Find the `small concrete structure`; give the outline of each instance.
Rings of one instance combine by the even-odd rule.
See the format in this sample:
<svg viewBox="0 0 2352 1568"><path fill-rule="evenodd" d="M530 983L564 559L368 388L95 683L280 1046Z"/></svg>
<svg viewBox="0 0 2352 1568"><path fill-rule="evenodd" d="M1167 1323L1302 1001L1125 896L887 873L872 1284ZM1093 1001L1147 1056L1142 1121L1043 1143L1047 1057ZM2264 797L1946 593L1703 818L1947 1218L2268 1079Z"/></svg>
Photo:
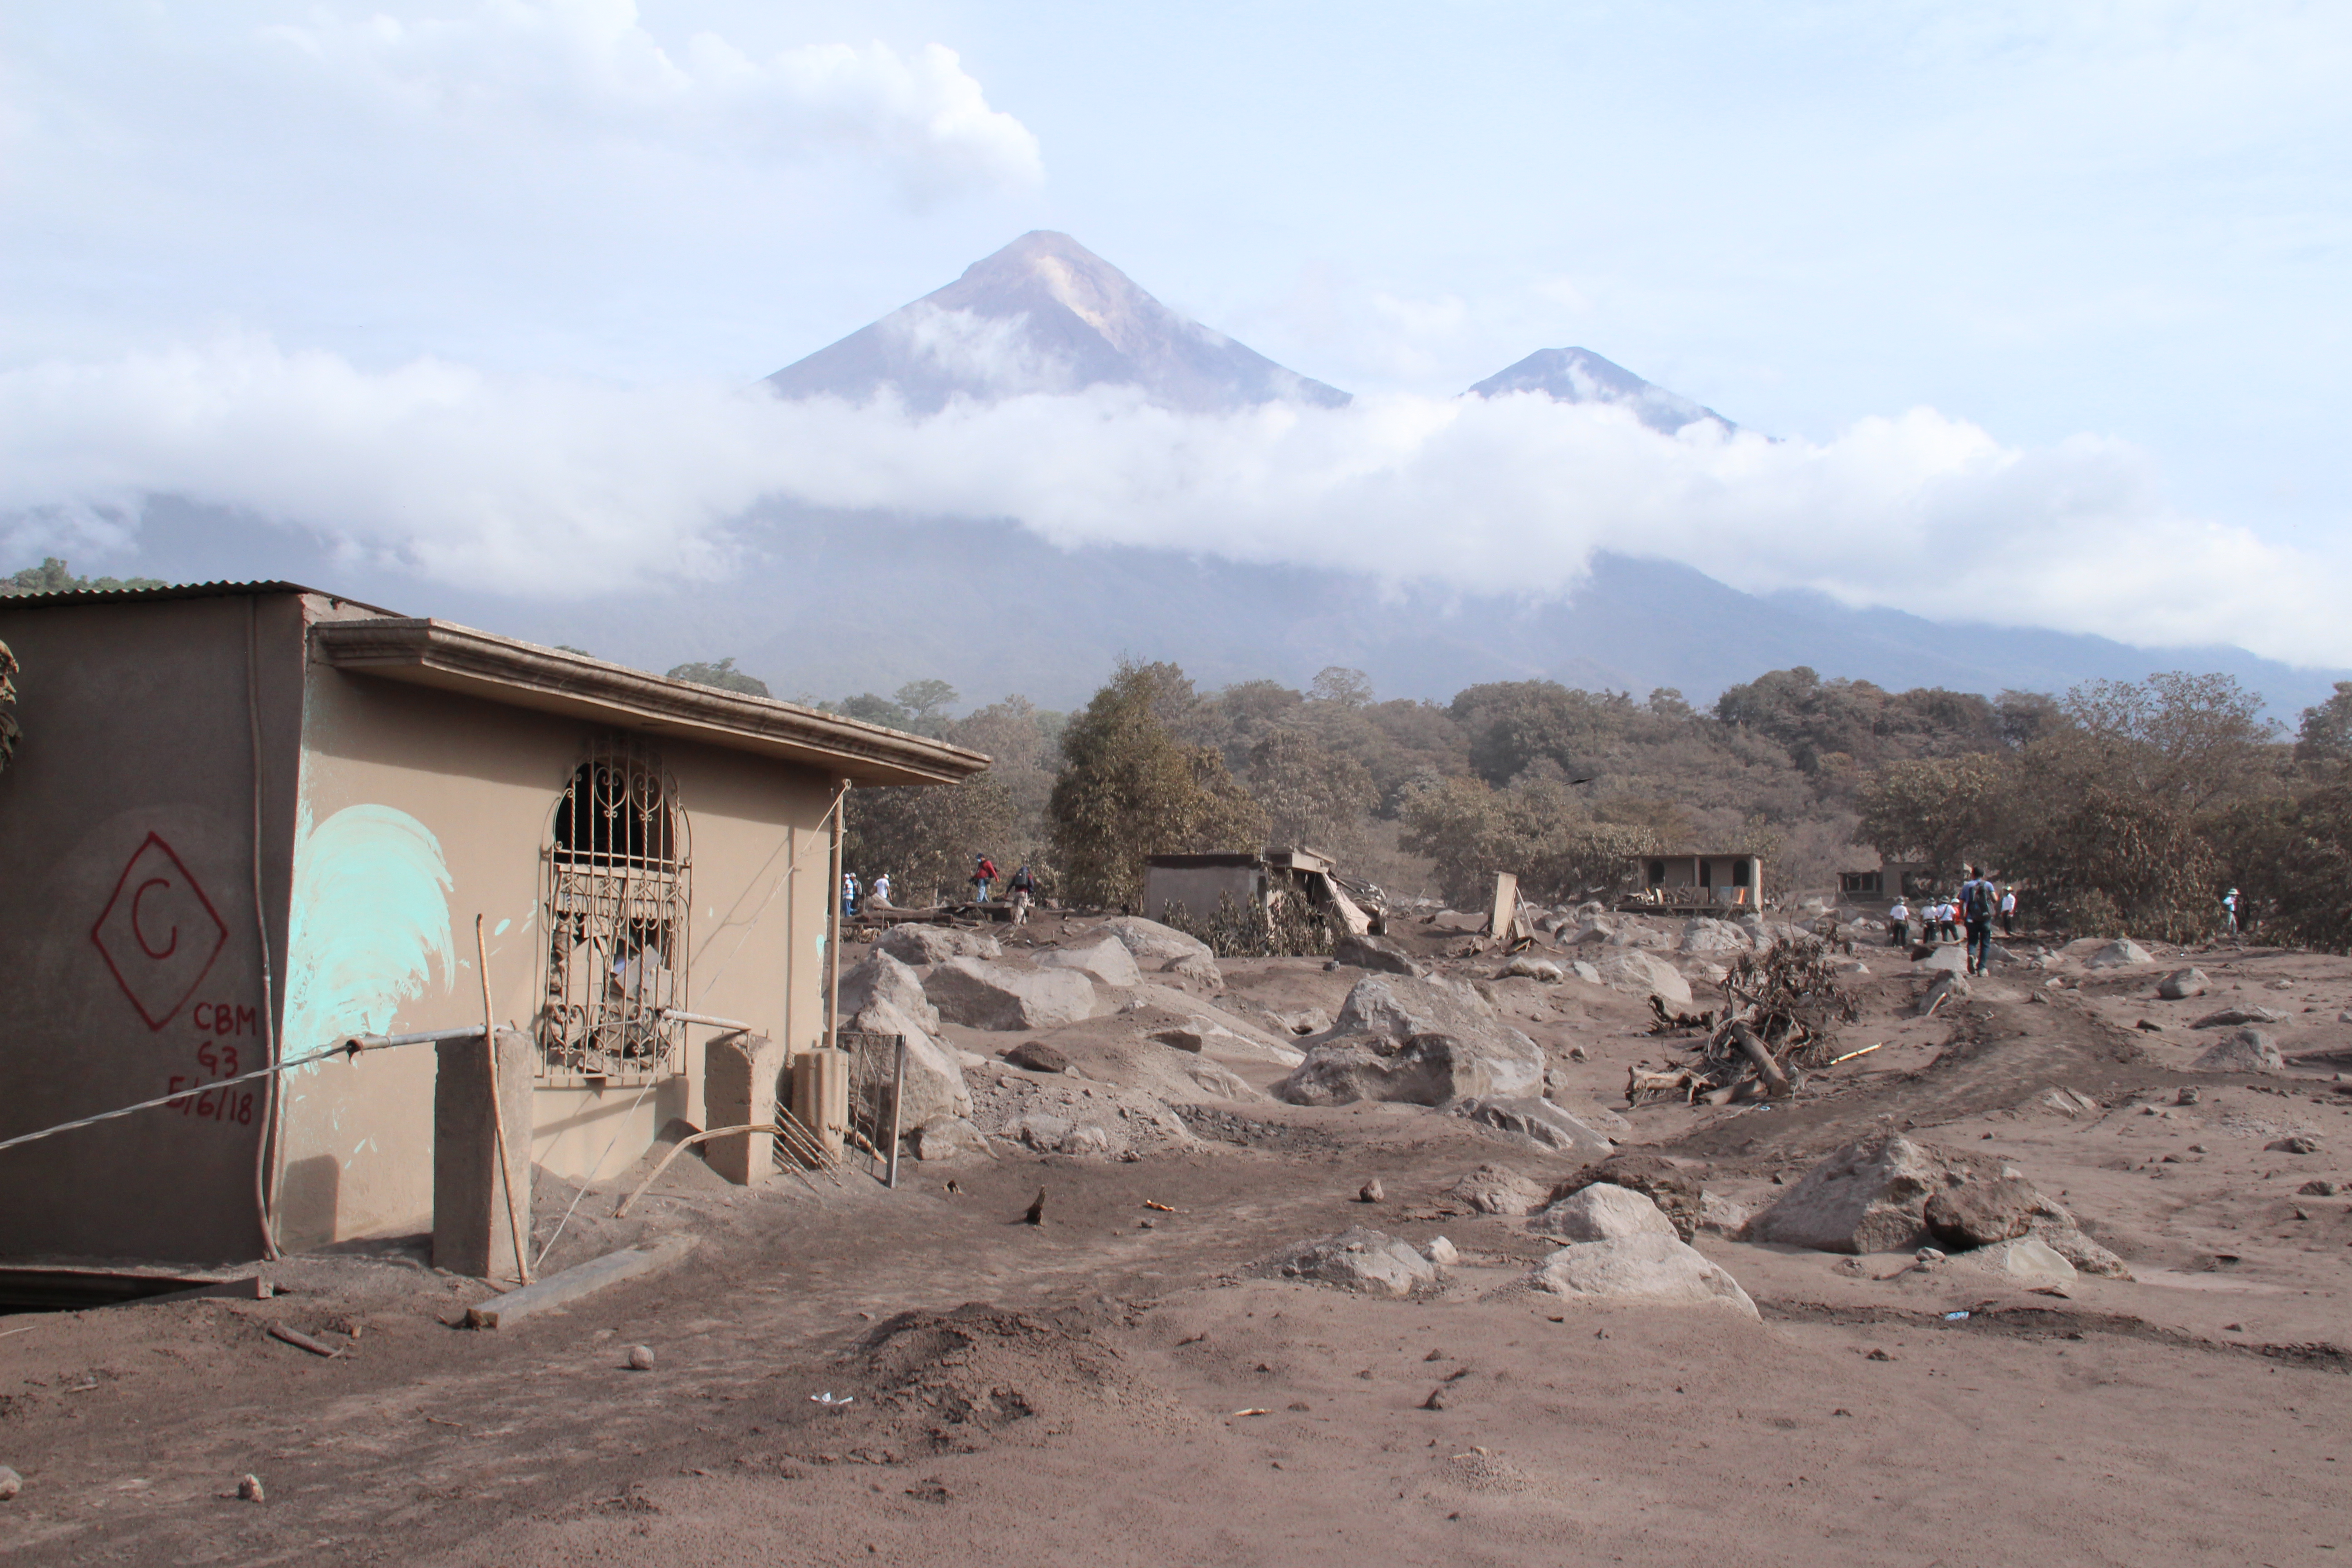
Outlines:
<svg viewBox="0 0 2352 1568"><path fill-rule="evenodd" d="M492 1114L490 1058L478 1034L436 1043L432 1155L432 1263L435 1268L478 1278L511 1279L519 1274L507 1199L507 1180L514 1180L519 1212L528 1237L531 1177L529 1153L534 1087L532 1039L518 1030L497 1030L497 1106L504 1122L509 1147L505 1171L500 1170L499 1126Z"/></svg>
<svg viewBox="0 0 2352 1568"><path fill-rule="evenodd" d="M1349 897L1329 856L1306 847L1270 847L1255 853L1159 855L1147 858L1143 915L1153 921L1163 920L1171 907L1180 907L1186 917L1196 921L1210 920L1226 898L1241 908L1254 903L1270 910L1295 890L1310 907L1332 910L1347 931L1361 935L1380 929L1380 920Z"/></svg>
<svg viewBox="0 0 2352 1568"><path fill-rule="evenodd" d="M1762 858L1752 854L1700 851L1643 857L1634 868L1634 889L1622 902L1626 909L1696 910L1710 912L1752 910L1760 907L1762 893Z"/></svg>
<svg viewBox="0 0 2352 1568"><path fill-rule="evenodd" d="M795 1057L825 1046L837 901L838 800L849 786L954 783L987 767L979 753L796 705L673 679L435 620L408 618L294 584L266 583L0 597L0 637L16 653L20 742L0 778L0 943L12 980L9 1026L0 1037L0 1139L186 1089L187 1100L0 1152L0 1254L225 1261L261 1256L266 1226L288 1250L436 1231L445 1095L475 1096L467 1052L419 1044L339 1056L225 1089L220 1081L362 1036L468 1029L478 1062L485 989L473 928L482 917L493 1016L525 1038L525 1110L507 1126L515 1156L570 1183L610 1178L636 1161L669 1121L711 1127L709 1040L739 1025ZM503 1197L483 1241L479 1121L466 1119L446 1191L468 1193L446 1240L454 1255L505 1246Z"/></svg>
<svg viewBox="0 0 2352 1568"><path fill-rule="evenodd" d="M1891 904L1898 896L1907 899L1928 896L1932 889L1932 879L1924 862L1885 860L1876 868L1840 871L1839 878L1841 899L1857 904Z"/></svg>

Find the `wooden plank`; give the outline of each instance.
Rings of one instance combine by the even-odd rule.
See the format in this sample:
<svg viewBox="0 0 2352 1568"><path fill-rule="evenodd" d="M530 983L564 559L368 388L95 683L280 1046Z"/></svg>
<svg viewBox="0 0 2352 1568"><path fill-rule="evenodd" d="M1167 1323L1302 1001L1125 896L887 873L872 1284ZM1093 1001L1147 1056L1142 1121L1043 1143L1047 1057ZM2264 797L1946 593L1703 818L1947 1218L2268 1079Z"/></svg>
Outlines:
<svg viewBox="0 0 2352 1568"><path fill-rule="evenodd" d="M693 1237L672 1237L641 1248L627 1249L596 1258L469 1308L466 1326L478 1329L497 1328L535 1312L572 1304L608 1286L654 1271L683 1258L696 1245Z"/></svg>

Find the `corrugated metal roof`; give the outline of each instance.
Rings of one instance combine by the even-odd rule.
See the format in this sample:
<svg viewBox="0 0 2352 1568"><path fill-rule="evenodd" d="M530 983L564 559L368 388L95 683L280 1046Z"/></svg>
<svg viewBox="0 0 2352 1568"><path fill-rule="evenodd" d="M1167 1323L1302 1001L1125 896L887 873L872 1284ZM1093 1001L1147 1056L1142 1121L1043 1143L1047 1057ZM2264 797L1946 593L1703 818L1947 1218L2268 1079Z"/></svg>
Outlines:
<svg viewBox="0 0 2352 1568"><path fill-rule="evenodd" d="M0 608L127 603L281 595L314 595L374 611L390 617L398 612L306 585L285 581L219 582L173 584L159 588L71 591L31 594L0 594Z"/></svg>

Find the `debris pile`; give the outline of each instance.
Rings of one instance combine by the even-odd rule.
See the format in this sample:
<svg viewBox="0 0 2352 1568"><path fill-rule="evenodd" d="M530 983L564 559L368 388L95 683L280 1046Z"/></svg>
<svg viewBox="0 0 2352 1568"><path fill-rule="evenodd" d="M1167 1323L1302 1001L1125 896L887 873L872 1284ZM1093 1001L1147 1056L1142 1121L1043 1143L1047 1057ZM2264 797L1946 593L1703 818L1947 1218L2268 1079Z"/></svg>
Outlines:
<svg viewBox="0 0 2352 1568"><path fill-rule="evenodd" d="M1697 1035L1696 1059L1667 1073L1629 1068L1627 1102L1637 1104L1669 1094L1717 1103L1783 1097L1792 1090L1805 1069L1829 1064L1836 1044L1835 1026L1859 1016L1857 1000L1842 984L1832 948L1811 937L1781 937L1763 950L1740 952L1720 984L1727 1004L1720 1012L1669 1012L1668 998L1653 993L1654 1035Z"/></svg>

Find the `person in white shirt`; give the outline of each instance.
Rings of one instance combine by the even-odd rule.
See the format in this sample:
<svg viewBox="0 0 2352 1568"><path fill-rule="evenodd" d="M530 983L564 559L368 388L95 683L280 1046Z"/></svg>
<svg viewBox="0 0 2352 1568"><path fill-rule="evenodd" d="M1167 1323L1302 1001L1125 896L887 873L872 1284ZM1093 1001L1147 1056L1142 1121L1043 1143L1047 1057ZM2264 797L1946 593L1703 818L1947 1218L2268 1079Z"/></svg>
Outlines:
<svg viewBox="0 0 2352 1568"><path fill-rule="evenodd" d="M1907 947L1909 941L1909 923L1910 912L1906 902L1898 896L1888 912L1888 937L1890 947Z"/></svg>
<svg viewBox="0 0 2352 1568"><path fill-rule="evenodd" d="M871 891L871 900L873 904L887 908L890 906L891 879L887 871L876 877Z"/></svg>
<svg viewBox="0 0 2352 1568"><path fill-rule="evenodd" d="M2016 931L2017 899L2015 889L2011 888L2004 890L2000 901L1999 910L2004 935L2014 936Z"/></svg>

